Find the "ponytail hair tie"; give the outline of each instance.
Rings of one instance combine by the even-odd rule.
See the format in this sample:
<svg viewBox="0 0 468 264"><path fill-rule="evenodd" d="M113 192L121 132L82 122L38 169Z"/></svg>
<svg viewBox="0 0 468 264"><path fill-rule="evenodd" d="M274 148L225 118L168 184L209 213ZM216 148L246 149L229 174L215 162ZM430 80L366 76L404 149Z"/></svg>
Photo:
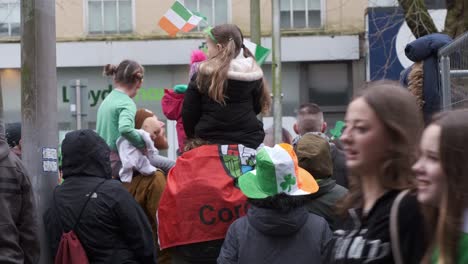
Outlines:
<svg viewBox="0 0 468 264"><path fill-rule="evenodd" d="M244 44L242 44L241 48L245 49L246 48Z"/></svg>

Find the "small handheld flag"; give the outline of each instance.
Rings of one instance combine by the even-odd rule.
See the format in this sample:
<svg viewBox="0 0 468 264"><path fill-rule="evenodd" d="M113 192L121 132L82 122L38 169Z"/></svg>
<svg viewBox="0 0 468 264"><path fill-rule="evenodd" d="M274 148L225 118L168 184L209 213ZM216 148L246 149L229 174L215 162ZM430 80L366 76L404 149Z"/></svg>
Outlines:
<svg viewBox="0 0 468 264"><path fill-rule="evenodd" d="M188 32L197 26L200 22L206 18L195 14L185 7L184 5L177 1L175 2L162 18L160 20L158 24L164 30L171 36L174 37L179 31Z"/></svg>
<svg viewBox="0 0 468 264"><path fill-rule="evenodd" d="M252 52L255 57L256 61L258 65L262 65L270 54L271 50L244 39L244 45Z"/></svg>

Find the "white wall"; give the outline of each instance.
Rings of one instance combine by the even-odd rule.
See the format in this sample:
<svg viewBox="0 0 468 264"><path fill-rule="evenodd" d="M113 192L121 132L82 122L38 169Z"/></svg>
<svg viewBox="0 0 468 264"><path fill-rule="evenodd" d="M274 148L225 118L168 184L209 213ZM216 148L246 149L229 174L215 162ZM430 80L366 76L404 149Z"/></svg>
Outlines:
<svg viewBox="0 0 468 264"><path fill-rule="evenodd" d="M201 39L178 39L173 40L132 41L68 42L61 42L57 43L57 67L100 67L108 63L117 63L124 59L130 58L139 62L145 65L176 65L187 64L192 50L196 50L203 40ZM354 60L359 59L359 35L352 35L350 36L309 36L283 37L281 42L282 62L313 61ZM0 43L0 69L5 68L20 68L20 43ZM271 38L263 38L262 43L264 47L271 48ZM267 62L271 62L271 54L267 60Z"/></svg>

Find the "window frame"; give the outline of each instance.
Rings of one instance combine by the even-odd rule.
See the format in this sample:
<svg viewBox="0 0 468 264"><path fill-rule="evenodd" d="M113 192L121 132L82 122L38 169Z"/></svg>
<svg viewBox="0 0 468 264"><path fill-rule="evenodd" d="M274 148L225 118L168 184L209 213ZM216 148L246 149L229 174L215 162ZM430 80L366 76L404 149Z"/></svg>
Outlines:
<svg viewBox="0 0 468 264"><path fill-rule="evenodd" d="M232 0L226 0L227 2L227 22L225 23L232 23ZM216 25L215 16L215 11L216 3L215 5L216 0L211 0L212 2L211 6L212 6L210 17L211 16L213 20L213 25L209 25L212 26ZM197 10L194 11L196 11L200 10L200 0L196 0L197 4ZM179 2L181 2L185 7L185 1L187 0L179 0ZM198 32L202 31L202 30L198 24L197 29Z"/></svg>
<svg viewBox="0 0 468 264"><path fill-rule="evenodd" d="M0 0L0 4L6 4L8 9L7 11L9 17L12 13L12 8L9 6L14 5L18 5L18 6L20 10L20 17L21 17L21 0ZM11 24L12 24L10 21L6 22L7 21L1 23L9 24L8 25L8 34L6 35L0 35L0 38L21 37L21 18L20 18L19 25L19 34L17 35L12 35L12 28Z"/></svg>
<svg viewBox="0 0 468 264"><path fill-rule="evenodd" d="M136 19L135 0L131 0L131 16L132 14L131 23L131 31L122 33L120 30L119 23L120 19L119 18L119 4L120 0L83 0L84 4L84 9L83 7L84 15L84 32L88 35L94 36L105 35L114 35L133 34L135 31ZM117 31L112 33L106 33L104 27L104 2L116 2L116 15L117 27ZM97 33L91 32L89 30L89 2L101 2L101 24L102 28L101 32Z"/></svg>
<svg viewBox="0 0 468 264"><path fill-rule="evenodd" d="M289 22L290 26L285 28L281 28L281 30L302 29L321 29L324 27L326 19L326 0L320 0L320 26L318 27L310 27L309 24L309 19L308 12L310 11L308 8L308 0L303 0L305 3L305 9L303 10L305 13L305 27L294 27L294 18L293 1L296 1L294 0L289 0L289 15L290 15L289 19L290 21ZM280 17L281 15L281 9L280 11ZM284 1L288 1L288 0L281 0Z"/></svg>

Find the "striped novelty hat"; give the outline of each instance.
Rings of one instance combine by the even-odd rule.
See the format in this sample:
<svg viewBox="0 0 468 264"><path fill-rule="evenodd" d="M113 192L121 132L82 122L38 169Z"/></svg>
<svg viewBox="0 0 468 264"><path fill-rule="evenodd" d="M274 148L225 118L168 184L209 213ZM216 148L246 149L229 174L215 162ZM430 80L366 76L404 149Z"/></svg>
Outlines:
<svg viewBox="0 0 468 264"><path fill-rule="evenodd" d="M317 192L319 188L317 183L311 174L298 166L298 161L291 145L287 144L279 144L272 147L263 147L257 152L256 159L256 169L243 174L238 180L239 186L243 193L249 198L260 199L282 193L293 196L311 194Z"/></svg>

